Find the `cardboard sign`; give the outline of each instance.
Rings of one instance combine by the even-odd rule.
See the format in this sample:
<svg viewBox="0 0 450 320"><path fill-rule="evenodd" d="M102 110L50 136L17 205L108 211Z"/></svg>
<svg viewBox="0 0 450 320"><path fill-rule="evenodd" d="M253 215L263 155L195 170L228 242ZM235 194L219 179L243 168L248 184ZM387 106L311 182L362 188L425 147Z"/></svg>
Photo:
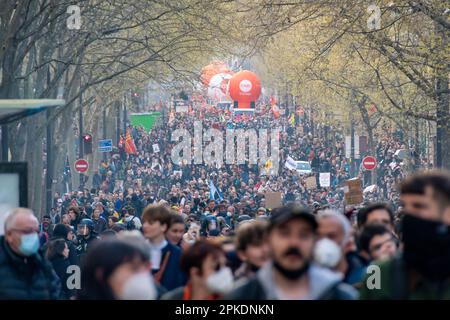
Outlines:
<svg viewBox="0 0 450 320"><path fill-rule="evenodd" d="M159 146L158 144L154 144L152 145L153 151L154 153L158 153L160 151Z"/></svg>
<svg viewBox="0 0 450 320"><path fill-rule="evenodd" d="M363 196L361 179L357 178L352 178L354 179L347 180L345 184L344 191L345 200L347 205L355 205L359 204L363 202Z"/></svg>
<svg viewBox="0 0 450 320"><path fill-rule="evenodd" d="M331 177L330 176L330 172L325 172L327 173L320 173L319 178L319 183L321 187L330 187L330 181Z"/></svg>
<svg viewBox="0 0 450 320"><path fill-rule="evenodd" d="M265 194L266 209L271 209L279 207L282 205L282 196L281 192L268 192L266 193Z"/></svg>
<svg viewBox="0 0 450 320"><path fill-rule="evenodd" d="M309 190L317 188L316 177L314 176L310 176L312 177L309 177L305 179L306 187Z"/></svg>

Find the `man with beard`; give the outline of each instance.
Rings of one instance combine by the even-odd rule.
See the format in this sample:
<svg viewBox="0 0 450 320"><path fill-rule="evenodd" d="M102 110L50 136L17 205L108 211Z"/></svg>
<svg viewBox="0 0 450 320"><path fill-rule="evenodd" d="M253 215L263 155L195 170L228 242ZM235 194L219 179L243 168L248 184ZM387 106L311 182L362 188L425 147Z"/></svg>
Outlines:
<svg viewBox="0 0 450 320"><path fill-rule="evenodd" d="M369 275L361 291L361 299L450 299L450 174L439 171L430 171L409 177L401 184L400 191L404 210L401 228L403 245L403 253L390 260L379 263L379 290L371 289L372 285L376 285L376 281L372 281L373 275Z"/></svg>
<svg viewBox="0 0 450 320"><path fill-rule="evenodd" d="M330 299L334 300L355 299L357 295L356 291L348 285L342 283L340 275L329 270L318 266L312 263L312 255L317 236L317 222L314 216L306 209L302 209L291 205L274 209L271 216L268 231L268 242L271 253L271 261L259 269L255 276L236 288L226 296L227 299L236 300L263 300L267 299L282 300L311 300Z"/></svg>

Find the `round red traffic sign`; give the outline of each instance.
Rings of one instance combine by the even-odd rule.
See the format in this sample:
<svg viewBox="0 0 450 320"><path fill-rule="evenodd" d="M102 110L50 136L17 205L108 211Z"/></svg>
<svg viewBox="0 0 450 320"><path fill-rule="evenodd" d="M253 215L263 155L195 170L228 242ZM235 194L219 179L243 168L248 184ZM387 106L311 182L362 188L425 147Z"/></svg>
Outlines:
<svg viewBox="0 0 450 320"><path fill-rule="evenodd" d="M84 173L85 172L89 169L89 165L87 161L83 159L80 159L76 161L74 167L76 172L80 173Z"/></svg>
<svg viewBox="0 0 450 320"><path fill-rule="evenodd" d="M368 170L372 170L376 168L377 164L376 158L372 156L367 156L363 158L362 164L364 168L364 169Z"/></svg>

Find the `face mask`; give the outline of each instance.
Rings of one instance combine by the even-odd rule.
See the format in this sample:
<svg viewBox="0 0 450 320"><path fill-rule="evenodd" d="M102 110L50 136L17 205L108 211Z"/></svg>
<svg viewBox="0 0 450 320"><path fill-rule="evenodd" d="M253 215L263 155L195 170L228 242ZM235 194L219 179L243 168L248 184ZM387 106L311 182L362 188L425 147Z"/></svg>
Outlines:
<svg viewBox="0 0 450 320"><path fill-rule="evenodd" d="M427 220L415 217L412 214L405 213L402 223L402 228L404 247L403 255L407 265L421 273L425 277L432 280L444 280L450 276L450 227L439 222Z"/></svg>
<svg viewBox="0 0 450 320"><path fill-rule="evenodd" d="M314 260L320 265L327 268L335 268L339 262L342 256L341 249L335 242L327 238L325 238L318 241L315 246L314 251Z"/></svg>
<svg viewBox="0 0 450 320"><path fill-rule="evenodd" d="M227 212L227 216L230 217L234 216L233 215L231 212Z"/></svg>
<svg viewBox="0 0 450 320"><path fill-rule="evenodd" d="M23 235L21 237L21 243L19 247L19 251L24 255L26 256L30 256L38 252L40 243L39 242L39 237L37 233L33 233L29 234Z"/></svg>
<svg viewBox="0 0 450 320"><path fill-rule="evenodd" d="M157 296L157 293L153 278L151 277L150 273L146 272L140 272L130 277L125 283L121 294L119 298L122 300L155 300Z"/></svg>
<svg viewBox="0 0 450 320"><path fill-rule="evenodd" d="M233 275L229 267L222 267L220 270L211 275L207 278L206 286L212 293L223 294L229 291L233 286Z"/></svg>

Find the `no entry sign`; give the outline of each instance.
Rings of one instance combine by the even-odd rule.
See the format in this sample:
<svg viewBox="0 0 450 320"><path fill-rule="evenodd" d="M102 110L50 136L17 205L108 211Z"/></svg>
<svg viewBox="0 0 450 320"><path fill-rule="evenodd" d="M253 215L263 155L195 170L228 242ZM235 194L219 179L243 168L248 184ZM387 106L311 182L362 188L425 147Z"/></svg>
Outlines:
<svg viewBox="0 0 450 320"><path fill-rule="evenodd" d="M362 162L363 168L367 170L371 170L375 169L377 165L377 161L376 161L375 157L371 156L366 156L363 160Z"/></svg>
<svg viewBox="0 0 450 320"><path fill-rule="evenodd" d="M83 159L80 159L76 161L74 167L76 172L80 173L84 173L85 172L89 169L89 165L87 161Z"/></svg>

